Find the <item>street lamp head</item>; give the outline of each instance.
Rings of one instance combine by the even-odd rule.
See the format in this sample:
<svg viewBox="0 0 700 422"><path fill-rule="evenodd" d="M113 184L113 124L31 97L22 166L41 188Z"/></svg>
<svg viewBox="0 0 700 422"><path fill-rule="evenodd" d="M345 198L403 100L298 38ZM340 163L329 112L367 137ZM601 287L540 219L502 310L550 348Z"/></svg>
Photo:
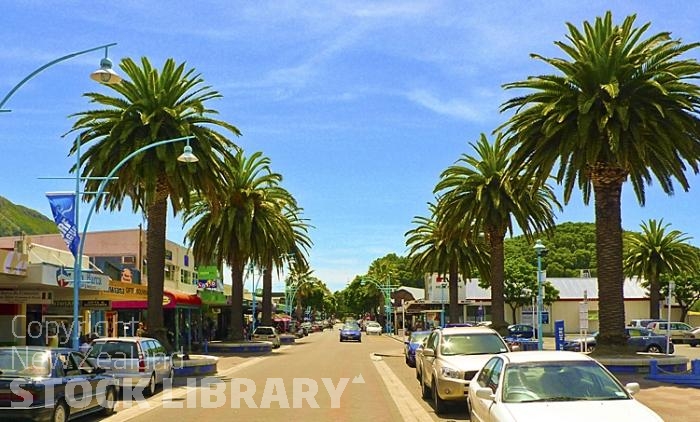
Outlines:
<svg viewBox="0 0 700 422"><path fill-rule="evenodd" d="M184 147L184 151L183 152L177 159L178 161L188 163L192 163L197 162L200 160L192 153L192 148L189 144L189 140L188 139L188 144Z"/></svg>
<svg viewBox="0 0 700 422"><path fill-rule="evenodd" d="M540 239L538 239L535 244L533 248L538 256L542 255L546 250L546 247L545 247Z"/></svg>
<svg viewBox="0 0 700 422"><path fill-rule="evenodd" d="M107 84L116 84L120 83L122 79L112 68L112 62L109 58L105 56L100 63L100 69L97 70L91 73L90 78L100 83Z"/></svg>

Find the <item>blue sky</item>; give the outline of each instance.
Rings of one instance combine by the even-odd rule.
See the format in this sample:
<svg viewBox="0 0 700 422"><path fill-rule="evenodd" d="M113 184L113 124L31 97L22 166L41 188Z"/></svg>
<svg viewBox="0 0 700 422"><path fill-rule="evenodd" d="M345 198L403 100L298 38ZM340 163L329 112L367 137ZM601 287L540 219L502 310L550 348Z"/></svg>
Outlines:
<svg viewBox="0 0 700 422"><path fill-rule="evenodd" d="M68 53L116 41L109 54L115 64L124 57L147 57L158 67L169 57L196 69L224 97L209 104L220 112L220 118L236 125L244 135L235 141L248 152L263 151L272 161L273 169L284 176L284 186L295 195L314 227L311 233L314 245L309 258L316 275L337 291L357 274L364 274L373 260L388 253L406 254L404 235L414 216L425 214L440 172L456 161L483 132L489 133L508 118L497 110L514 92L505 92L500 85L552 70L528 55L563 56L552 42L565 39L567 21L579 26L611 9L617 22L636 12L638 26L651 21L649 35L668 30L685 42L700 42L700 9L693 1L573 1L399 1L393 2L201 1L121 1L112 3L67 1L14 1L5 3L0 18L0 96L36 68ZM66 177L74 160L67 157L70 141L61 137L72 125L69 114L91 108L82 94L89 91L109 92L89 79L88 74L96 68L103 53L97 51L53 66L18 90L5 106L13 112L0 114L0 143L3 147L1 196L51 216L44 192L74 189L72 181L46 180L40 177ZM623 190L623 228L636 230L644 219L659 218L693 237L691 243L700 245L697 211L699 178L691 177L691 190L668 197L655 186L648 187L646 207L639 207L630 188ZM119 213L99 213L91 219L90 230L133 228L144 221L127 206ZM578 193L558 216L558 221L594 221L593 207L583 205ZM184 229L176 216L168 222L168 238L182 244Z"/></svg>

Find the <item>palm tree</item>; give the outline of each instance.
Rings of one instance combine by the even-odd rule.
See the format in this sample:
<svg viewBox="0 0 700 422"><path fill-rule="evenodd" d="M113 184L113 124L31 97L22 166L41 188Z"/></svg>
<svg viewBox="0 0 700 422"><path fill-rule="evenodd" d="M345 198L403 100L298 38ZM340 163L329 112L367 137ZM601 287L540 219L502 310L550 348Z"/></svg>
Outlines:
<svg viewBox="0 0 700 422"><path fill-rule="evenodd" d="M96 200L96 209L120 210L125 198L131 199L133 212L143 211L147 220L148 328L149 334L168 344L163 321L162 301L164 284L165 246L168 200L174 212L178 213L189 206L190 192L195 191L207 196L217 190L222 178L221 162L235 145L216 129L223 129L237 136L241 134L234 125L210 117L217 112L207 107L207 102L222 97L218 92L203 84L203 78L193 69L186 69L185 64L177 65L173 59L166 60L162 70L154 69L147 58L141 58L141 67L127 57L119 66L130 79L116 85L108 85L118 96L110 96L98 93L85 93L91 102L103 107L74 114L77 119L72 130L81 133L69 153L75 154L79 145L90 147L82 154L80 166L72 168L84 177L108 175L115 164L130 153L155 141L193 135L197 138L192 146L200 161L185 168L175 165L183 145L167 144L145 151L127 162L117 173L118 179L109 184L109 194L97 199L86 193L84 200ZM85 179L85 190L95 192L101 181L94 179Z"/></svg>
<svg viewBox="0 0 700 422"><path fill-rule="evenodd" d="M429 218L418 216L414 217L413 223L416 227L406 232L406 244L409 248L408 256L413 269L431 273L436 272L441 276L448 272L449 295L449 322L459 322L459 278L460 272L466 281L470 279L473 269L478 269L482 276L488 275L488 253L480 241L474 242L472 236L465 236L461 233L448 230L436 220L438 214L436 205L429 202L428 206L431 214Z"/></svg>
<svg viewBox="0 0 700 422"><path fill-rule="evenodd" d="M254 255L264 264L263 279L262 325L272 325L272 274L275 267L278 271L278 276L285 263L299 260L304 265L308 266L306 257L311 246L312 242L308 234L309 225L308 220L301 218L302 209L298 208L293 198L285 198L286 204L280 204L283 220L279 224L271 225L263 244L259 245Z"/></svg>
<svg viewBox="0 0 700 422"><path fill-rule="evenodd" d="M270 160L257 152L246 158L243 151L239 151L226 162L227 174L224 180L225 193L217 196L199 197L195 199L191 208L185 215L185 223L193 222L185 237L193 244L193 254L198 262L213 260L218 267L225 263L231 268L232 290L232 309L229 339L240 340L244 339L243 328L243 279L246 263L251 262L255 264L260 255L255 255L272 235L284 232L286 221L281 206L293 202L289 193L278 185L282 176L269 170Z"/></svg>
<svg viewBox="0 0 700 422"><path fill-rule="evenodd" d="M643 232L639 233L632 232L627 234L627 244L628 248L624 257L623 266L626 276L637 276L644 279L648 283L650 303L650 311L649 318L658 319L660 315L659 304L661 300L660 287L660 275L665 274L671 276L685 271L689 272L694 271L698 257L695 249L687 243L690 238L685 234L677 230L666 231L670 224L663 225L663 219L658 222L654 219L650 219L647 223L643 222L641 226Z"/></svg>
<svg viewBox="0 0 700 422"><path fill-rule="evenodd" d="M528 239L532 239L533 230L537 232L547 231L554 227L554 218L553 207L561 208L551 188L546 184L536 185L517 167L510 166L510 154L501 134L497 135L492 146L483 133L476 144L471 144L477 156L462 155L456 164L443 171L441 178L435 189L435 193L443 193L438 209L438 221L444 219L442 224L458 233L476 239L480 232L484 234L490 256L491 313L494 329L501 330L505 329L504 272L504 240L508 231L512 234L513 219ZM467 232L461 231L466 227L471 228Z"/></svg>
<svg viewBox="0 0 700 422"><path fill-rule="evenodd" d="M593 23L584 22L582 32L569 23L568 43L556 42L571 60L532 55L557 69L562 75L543 75L504 85L506 89L524 89L531 92L504 102L501 109L517 111L505 124L515 146L513 164L525 167L530 175L541 182L549 177L557 165L556 178L558 183L563 183L565 204L569 201L574 186L578 186L587 205L593 191L595 207L600 329L596 353L623 352L626 344L623 287L621 204L622 185L629 177L639 203L645 203L645 187L655 178L665 193L673 194L673 178L686 190L690 187L685 173L688 166L697 174L700 155L700 121L697 114L700 101L700 89L693 81L700 71L700 66L695 59L677 59L683 54L697 47L699 43L683 44L664 32L642 39L650 23L634 29L635 15L627 17L621 25L614 25L610 11Z"/></svg>

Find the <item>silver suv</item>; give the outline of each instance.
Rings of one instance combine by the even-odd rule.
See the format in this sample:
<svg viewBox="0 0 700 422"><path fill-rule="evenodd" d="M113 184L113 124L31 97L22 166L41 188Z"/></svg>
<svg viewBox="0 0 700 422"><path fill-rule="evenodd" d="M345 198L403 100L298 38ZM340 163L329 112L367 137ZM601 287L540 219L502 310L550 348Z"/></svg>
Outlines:
<svg viewBox="0 0 700 422"><path fill-rule="evenodd" d="M88 361L95 366L104 368L108 374L112 374L118 381L120 387L143 387L145 395L149 396L154 394L158 385L162 385L165 378L173 379L173 369L171 356L167 354L165 349L157 339L142 337L107 337L95 339L87 355Z"/></svg>
<svg viewBox="0 0 700 422"><path fill-rule="evenodd" d="M434 330L427 339L420 356L420 376L419 380L423 398L427 399L432 398L435 412L440 413L444 412L446 407L445 401L466 401L469 383L476 374L494 354L509 352L508 346L501 336L494 330L486 327L455 327Z"/></svg>

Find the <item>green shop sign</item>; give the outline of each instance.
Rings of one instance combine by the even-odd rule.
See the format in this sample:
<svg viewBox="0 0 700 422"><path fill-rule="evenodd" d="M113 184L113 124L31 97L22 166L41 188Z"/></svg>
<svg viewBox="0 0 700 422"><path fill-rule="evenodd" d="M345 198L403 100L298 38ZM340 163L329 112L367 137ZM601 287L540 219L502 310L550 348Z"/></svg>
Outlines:
<svg viewBox="0 0 700 422"><path fill-rule="evenodd" d="M202 266L197 268L198 280L216 280L220 278L219 275L218 268L215 266Z"/></svg>

